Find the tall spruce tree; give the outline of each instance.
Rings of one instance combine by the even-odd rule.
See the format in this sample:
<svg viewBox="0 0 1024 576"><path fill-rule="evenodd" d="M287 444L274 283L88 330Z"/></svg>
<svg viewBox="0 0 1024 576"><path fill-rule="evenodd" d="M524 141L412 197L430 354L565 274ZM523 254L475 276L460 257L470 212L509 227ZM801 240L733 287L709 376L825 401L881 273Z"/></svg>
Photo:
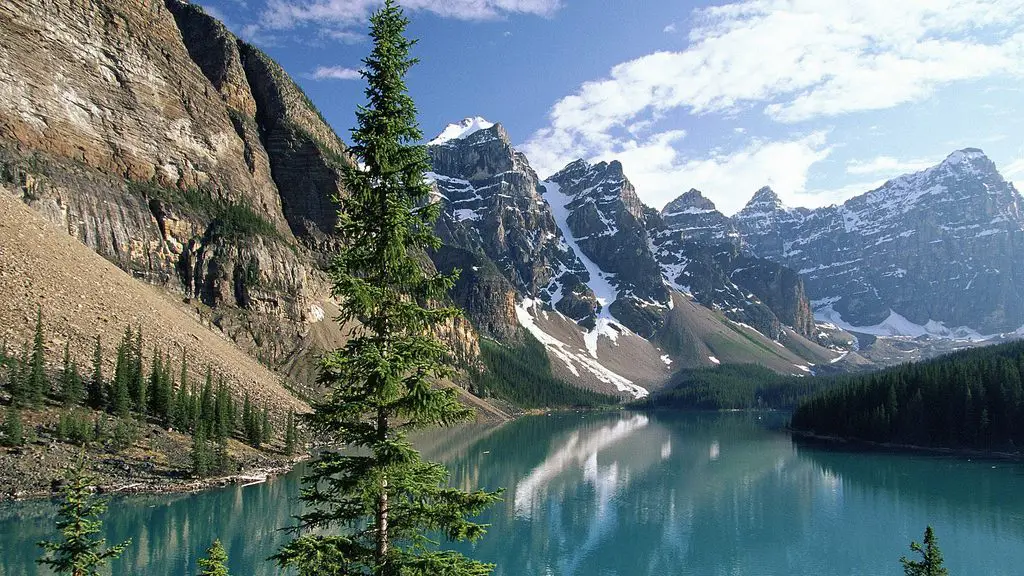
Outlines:
<svg viewBox="0 0 1024 576"><path fill-rule="evenodd" d="M145 377L142 348L143 344L142 328L140 323L135 339L134 345L130 345L130 355L131 361L129 371L130 376L129 385L129 391L134 409L141 415L146 414L148 410L147 397L147 385Z"/></svg>
<svg viewBox="0 0 1024 576"><path fill-rule="evenodd" d="M99 335L96 335L92 364L92 373L87 388L87 402L90 407L98 410L104 408L104 390L105 386L103 374L103 366L101 339Z"/></svg>
<svg viewBox="0 0 1024 576"><path fill-rule="evenodd" d="M45 349L41 307L37 307L37 319L33 341L31 361L27 383L28 399L34 405L42 405L45 394L49 392L49 384L45 372Z"/></svg>
<svg viewBox="0 0 1024 576"><path fill-rule="evenodd" d="M948 576L948 571L943 565L943 558L931 526L927 526L924 536L923 545L911 541L910 548L912 552L918 553L922 556L922 560L911 560L905 557L901 557L900 561L904 569L905 576Z"/></svg>
<svg viewBox="0 0 1024 576"><path fill-rule="evenodd" d="M198 576L230 576L227 568L228 556L224 548L219 539L216 539L208 550L205 557L198 560L198 564L201 570Z"/></svg>
<svg viewBox="0 0 1024 576"><path fill-rule="evenodd" d="M439 533L454 541L481 537L485 527L467 520L497 500L497 494L483 491L467 492L447 487L448 473L442 464L424 461L406 438L407 431L435 425L448 425L471 418L471 410L459 404L455 390L432 385L452 373L450 352L434 331L460 314L455 308L437 306L454 284L454 276L425 272L422 264L427 252L440 246L432 228L441 207L428 201L430 189L422 177L429 168L425 147L414 144L423 137L416 123L416 109L403 80L415 60L408 55L414 42L403 37L408 21L394 0L388 0L370 19L374 49L363 62L368 104L357 111L358 128L352 131L352 152L359 162L342 170L347 195L339 199L338 232L346 248L336 255L329 270L334 293L342 303L338 322L358 321L360 327L344 347L325 354L321 363L319 382L330 389L308 420L311 428L338 443L363 449L357 454L330 451L320 454L306 477L301 498L309 511L299 516L294 538L274 557L280 565L295 568L300 574L447 575L488 575L493 567L432 546L427 533Z"/></svg>
<svg viewBox="0 0 1024 576"><path fill-rule="evenodd" d="M295 415L294 410L290 410L287 417L284 442L286 455L291 456L295 454L298 440L295 422Z"/></svg>
<svg viewBox="0 0 1024 576"><path fill-rule="evenodd" d="M65 346L59 393L61 400L65 406L72 406L82 402L85 396L85 391L82 379L78 369L77 363L71 359L70 354L69 342L65 342Z"/></svg>
<svg viewBox="0 0 1024 576"><path fill-rule="evenodd" d="M23 407L29 404L31 400L28 388L28 378L29 348L27 343L24 344L20 357L14 360L9 373L9 383L8 385L12 399L12 406Z"/></svg>
<svg viewBox="0 0 1024 576"><path fill-rule="evenodd" d="M77 576L94 576L100 574L99 569L110 560L118 557L130 545L130 540L107 549L105 540L96 536L101 532L102 523L98 518L106 509L106 504L93 495L94 480L85 474L83 464L79 463L77 467L68 473L68 479L63 492L63 500L60 506L56 525L62 536L61 540L39 542L38 546L44 550L44 556L36 561L40 564L51 567L56 573Z"/></svg>

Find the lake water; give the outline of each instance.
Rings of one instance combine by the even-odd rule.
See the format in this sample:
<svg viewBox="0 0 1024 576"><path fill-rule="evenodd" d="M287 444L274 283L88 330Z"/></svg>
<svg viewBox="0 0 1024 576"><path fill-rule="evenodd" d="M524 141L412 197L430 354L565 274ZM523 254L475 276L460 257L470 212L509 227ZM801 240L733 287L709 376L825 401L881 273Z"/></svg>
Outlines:
<svg viewBox="0 0 1024 576"><path fill-rule="evenodd" d="M1024 573L1024 465L917 455L838 452L795 445L787 434L775 431L757 414L567 414L524 418L498 428L473 427L426 436L418 442L426 456L448 463L454 483L462 487L505 488L504 501L485 515L492 528L483 541L460 549L474 557L499 564L495 574L507 576L754 575L902 575L899 558L929 523L934 527L952 575L1007 575ZM195 575L195 560L216 536L225 542L235 576L278 574L265 560L285 538L279 531L296 511L299 471L266 483L190 495L128 497L114 500L104 521L110 542L133 536L134 544L113 569L113 575ZM0 576L47 574L34 566L36 540L52 536L52 504L31 502L0 505Z"/></svg>

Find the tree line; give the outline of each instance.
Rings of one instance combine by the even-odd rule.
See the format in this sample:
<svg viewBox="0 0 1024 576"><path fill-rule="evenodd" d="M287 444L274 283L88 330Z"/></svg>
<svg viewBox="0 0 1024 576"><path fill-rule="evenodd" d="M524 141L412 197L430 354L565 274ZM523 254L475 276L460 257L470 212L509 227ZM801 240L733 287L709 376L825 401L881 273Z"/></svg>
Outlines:
<svg viewBox="0 0 1024 576"><path fill-rule="evenodd" d="M190 380L188 359L184 352L178 362L154 345L148 364L144 359L142 328L127 327L117 347L113 375L106 376L101 337L95 337L90 369L84 373L70 353L70 339L65 340L60 370L50 371L47 356L42 309L37 314L33 338L21 347L20 353L11 350L5 340L0 348L0 366L8 371L0 390L7 398L8 405L0 443L9 446L19 446L26 440L21 411L57 405L64 409L54 432L58 439L80 445L102 441L117 452L133 444L137 435L137 421L148 421L193 436L192 470L198 477L228 471L227 439L236 438L256 448L264 447L275 438L268 404L256 405L247 392L240 405L230 392L222 375L215 376L208 364L202 382ZM289 413L283 438L285 451L290 455L298 449L299 435L294 413ZM111 427L104 412L114 419Z"/></svg>
<svg viewBox="0 0 1024 576"><path fill-rule="evenodd" d="M765 409L787 410L793 408L804 398L832 384L821 378L780 375L760 365L748 364L727 364L721 366L706 368L684 369L677 372L666 387L646 398L636 402L631 406L642 409L663 408L690 410Z"/></svg>
<svg viewBox="0 0 1024 576"><path fill-rule="evenodd" d="M794 413L791 424L794 429L845 438L923 446L1006 451L1017 451L1024 443L1024 343L1018 342L961 351L928 361L898 366L875 373L832 378L828 389L803 402Z"/></svg>

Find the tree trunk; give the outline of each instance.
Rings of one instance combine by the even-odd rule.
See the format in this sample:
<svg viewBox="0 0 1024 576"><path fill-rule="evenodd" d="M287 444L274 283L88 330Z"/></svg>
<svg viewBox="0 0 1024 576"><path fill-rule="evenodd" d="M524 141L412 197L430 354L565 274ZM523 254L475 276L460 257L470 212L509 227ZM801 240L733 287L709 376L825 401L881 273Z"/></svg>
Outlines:
<svg viewBox="0 0 1024 576"><path fill-rule="evenodd" d="M377 522L377 562L379 569L377 573L381 576L388 576L391 571L387 561L389 550L388 521L388 483L386 473L381 480L381 492L378 499ZM381 440L386 439L387 435L388 421L386 413L381 409L378 413L378 433Z"/></svg>

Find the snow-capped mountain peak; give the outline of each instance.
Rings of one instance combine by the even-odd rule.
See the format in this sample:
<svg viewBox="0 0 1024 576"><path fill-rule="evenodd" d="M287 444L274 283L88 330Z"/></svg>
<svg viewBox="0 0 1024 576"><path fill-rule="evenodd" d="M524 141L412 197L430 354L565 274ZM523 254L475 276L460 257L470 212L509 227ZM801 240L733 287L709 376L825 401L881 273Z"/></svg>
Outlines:
<svg viewBox="0 0 1024 576"><path fill-rule="evenodd" d="M468 117L457 123L450 124L436 137L428 143L428 146L434 146L446 144L451 141L465 138L481 130L491 129L496 124L478 116L475 117Z"/></svg>
<svg viewBox="0 0 1024 576"><path fill-rule="evenodd" d="M699 190L692 188L667 204L661 211L662 217L670 217L682 214L695 214L708 213L716 211L716 207L714 203L702 194Z"/></svg>

